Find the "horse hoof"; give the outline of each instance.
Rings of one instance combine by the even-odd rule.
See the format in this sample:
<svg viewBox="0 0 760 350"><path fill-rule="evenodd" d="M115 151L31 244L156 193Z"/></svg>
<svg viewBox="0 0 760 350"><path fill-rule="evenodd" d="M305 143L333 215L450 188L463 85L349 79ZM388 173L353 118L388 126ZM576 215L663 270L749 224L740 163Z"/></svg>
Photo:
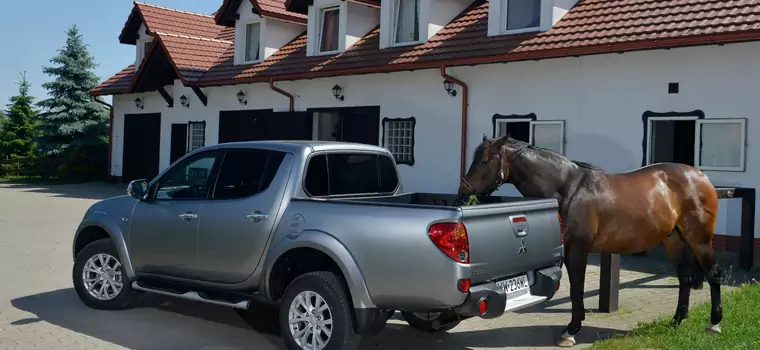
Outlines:
<svg viewBox="0 0 760 350"><path fill-rule="evenodd" d="M557 346L562 347L571 347L575 345L576 344L575 337L566 332L565 332L556 343Z"/></svg>
<svg viewBox="0 0 760 350"><path fill-rule="evenodd" d="M706 329L707 332L711 334L719 334L721 333L721 329L719 325L716 325L710 324Z"/></svg>

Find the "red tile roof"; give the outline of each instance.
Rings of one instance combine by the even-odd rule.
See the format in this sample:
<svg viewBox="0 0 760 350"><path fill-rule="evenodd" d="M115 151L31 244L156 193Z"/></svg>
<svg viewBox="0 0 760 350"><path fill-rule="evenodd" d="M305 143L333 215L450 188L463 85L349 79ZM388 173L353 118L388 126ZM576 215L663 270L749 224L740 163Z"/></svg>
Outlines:
<svg viewBox="0 0 760 350"><path fill-rule="evenodd" d="M636 50L754 40L760 40L760 0L582 0L547 32L513 35L487 36L488 1L478 0L428 41L419 45L379 49L379 27L373 30L343 53L327 56L306 56L306 34L301 35L259 64L239 66L232 65L233 45L229 45L195 85L208 86L268 80L271 76L292 80L323 76L344 75L417 69L434 68L442 64L457 65L516 61Z"/></svg>
<svg viewBox="0 0 760 350"><path fill-rule="evenodd" d="M193 83L198 82L205 72L211 68L225 49L232 46L233 42L220 40L167 33L157 32L159 38L173 63L179 72L184 83Z"/></svg>
<svg viewBox="0 0 760 350"><path fill-rule="evenodd" d="M131 64L88 92L94 96L102 95L121 94L128 92L131 82L135 72L135 64Z"/></svg>
<svg viewBox="0 0 760 350"><path fill-rule="evenodd" d="M234 15L243 1L250 1L256 11L261 17L270 18L303 24L307 24L307 16L304 14L292 12L286 10L286 0L224 0L223 4L215 14L215 20L218 25L234 26Z"/></svg>
<svg viewBox="0 0 760 350"><path fill-rule="evenodd" d="M210 38L217 38L230 29L226 27L217 25L213 16L209 15L189 12L135 1L133 9L122 31L120 38L121 42L127 44L135 44L137 31L140 23L144 23L148 32L153 35L157 32L171 33Z"/></svg>

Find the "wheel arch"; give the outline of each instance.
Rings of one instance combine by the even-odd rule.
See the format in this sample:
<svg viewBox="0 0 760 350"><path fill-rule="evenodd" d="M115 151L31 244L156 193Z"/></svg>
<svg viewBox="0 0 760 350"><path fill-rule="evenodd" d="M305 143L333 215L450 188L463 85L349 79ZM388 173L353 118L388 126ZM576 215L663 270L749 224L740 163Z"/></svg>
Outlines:
<svg viewBox="0 0 760 350"><path fill-rule="evenodd" d="M286 236L270 249L268 255L263 278L262 290L270 300L278 300L284 290L282 283L286 285L296 277L304 273L314 271L318 269L324 269L339 274L348 289L354 308L376 308L372 301L363 275L352 255L344 245L333 236L321 231L302 231L296 239ZM296 270L296 274L278 280L278 273L285 267L292 266L294 256L297 263L303 261L314 262L305 269Z"/></svg>
<svg viewBox="0 0 760 350"><path fill-rule="evenodd" d="M84 247L91 243L101 239L109 239L119 255L119 259L128 277L133 279L135 276L129 255L126 242L121 232L118 228L111 227L107 223L91 221L85 221L79 227L73 241L72 251L74 260Z"/></svg>

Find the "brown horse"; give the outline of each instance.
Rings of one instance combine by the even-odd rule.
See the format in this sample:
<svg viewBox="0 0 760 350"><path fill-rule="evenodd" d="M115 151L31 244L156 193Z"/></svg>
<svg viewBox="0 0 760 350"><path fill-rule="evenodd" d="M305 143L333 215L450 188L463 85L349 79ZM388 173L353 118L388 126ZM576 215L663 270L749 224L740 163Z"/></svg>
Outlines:
<svg viewBox="0 0 760 350"><path fill-rule="evenodd" d="M482 142L476 149L472 163L458 190L460 198L470 195L490 195L503 183L512 183L522 195L528 197L548 197L557 199L565 233L564 251L570 286L570 296L572 304L572 318L556 345L567 347L575 345L575 335L580 331L585 312L583 297L588 254L601 252L622 254L640 252L662 243L675 267L679 282L679 296L673 323L677 327L688 315L690 288L701 289L705 278L710 286L712 309L708 332L719 333L722 314L720 287L721 272L715 260L712 242L718 205L717 191L703 172L691 166L673 163L662 163L648 166L626 173L610 174L591 164L570 160L558 153L507 137L491 140L484 135Z"/></svg>

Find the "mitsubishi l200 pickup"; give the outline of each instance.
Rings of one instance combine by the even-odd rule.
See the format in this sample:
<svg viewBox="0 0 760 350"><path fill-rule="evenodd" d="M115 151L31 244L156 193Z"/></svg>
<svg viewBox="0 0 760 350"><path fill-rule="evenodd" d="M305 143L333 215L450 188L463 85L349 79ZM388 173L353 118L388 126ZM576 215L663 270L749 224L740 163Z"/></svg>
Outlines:
<svg viewBox="0 0 760 350"><path fill-rule="evenodd" d="M198 149L179 159L153 179L130 181L125 195L99 201L87 210L73 239L73 281L77 295L88 307L111 310L128 308L139 292L154 293L246 310L262 299L279 305L279 326L288 349L353 349L361 336L377 335L398 309L411 327L426 332L446 331L469 317L493 318L552 299L561 281L562 240L556 199L490 197L482 205L456 206L456 195L403 192L393 155L385 148L361 144L312 141L260 141L219 144Z"/></svg>

